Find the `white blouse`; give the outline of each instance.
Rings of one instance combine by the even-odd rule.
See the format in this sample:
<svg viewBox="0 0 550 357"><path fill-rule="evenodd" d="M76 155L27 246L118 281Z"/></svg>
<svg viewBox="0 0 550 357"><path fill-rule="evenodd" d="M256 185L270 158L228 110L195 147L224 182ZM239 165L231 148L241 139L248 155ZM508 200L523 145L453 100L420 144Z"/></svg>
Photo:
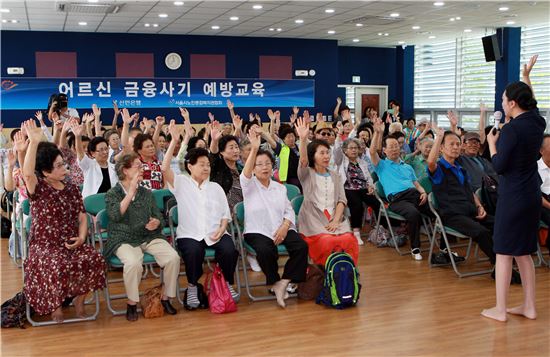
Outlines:
<svg viewBox="0 0 550 357"><path fill-rule="evenodd" d="M273 239L274 234L283 222L283 219L288 219L291 223L290 229L295 231L295 214L291 204L287 196L286 186L271 180L268 187L264 187L254 175L249 179L242 174L240 176L240 182L243 194L245 211L245 229L244 233L257 233Z"/></svg>
<svg viewBox="0 0 550 357"><path fill-rule="evenodd" d="M315 176L317 190L314 191L314 195L313 200L314 204L323 211L327 210L331 217L333 216L335 207L334 196L335 196L334 187L334 183L333 183L330 175L324 176L316 173Z"/></svg>
<svg viewBox="0 0 550 357"><path fill-rule="evenodd" d="M96 194L100 187L103 180L103 176L100 165L96 160L89 157L85 154L82 160L79 160L78 163L83 173L84 178L82 194L83 198L91 195ZM115 165L108 161L108 169L111 187L114 187L118 181L118 177L115 170Z"/></svg>
<svg viewBox="0 0 550 357"><path fill-rule="evenodd" d="M174 180L174 187L168 187L174 195L177 201L178 215L177 239L184 238L188 238L200 241L205 240L206 244L210 246L218 242L210 239L213 234L218 230L222 219L226 219L231 222L231 216L227 200L225 193L220 185L214 182L207 181L203 182L201 186L189 176L185 175L175 175Z"/></svg>

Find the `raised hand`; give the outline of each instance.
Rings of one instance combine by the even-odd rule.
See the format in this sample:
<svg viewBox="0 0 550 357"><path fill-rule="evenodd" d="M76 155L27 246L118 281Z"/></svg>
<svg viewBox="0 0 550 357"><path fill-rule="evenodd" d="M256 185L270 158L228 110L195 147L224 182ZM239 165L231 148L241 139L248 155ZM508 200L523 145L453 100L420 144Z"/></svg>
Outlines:
<svg viewBox="0 0 550 357"><path fill-rule="evenodd" d="M299 109L298 107L294 106L292 109L292 113L296 116L298 115Z"/></svg>
<svg viewBox="0 0 550 357"><path fill-rule="evenodd" d="M234 109L234 105L232 101L231 103L231 100L228 99L227 102L227 107L229 110L233 110Z"/></svg>
<svg viewBox="0 0 550 357"><path fill-rule="evenodd" d="M324 122L323 114L322 112L318 112L316 115L316 122L319 123Z"/></svg>
<svg viewBox="0 0 550 357"><path fill-rule="evenodd" d="M481 113L485 113L487 110L487 108L483 102L480 102L480 106L479 108Z"/></svg>
<svg viewBox="0 0 550 357"><path fill-rule="evenodd" d="M255 120L259 121L257 122L260 123L261 123L261 118L259 114L257 113L255 113Z"/></svg>
<svg viewBox="0 0 550 357"><path fill-rule="evenodd" d="M180 110L180 114L184 120L184 123L186 120L189 121L190 117L188 110L185 108L180 107L179 110Z"/></svg>
<svg viewBox="0 0 550 357"><path fill-rule="evenodd" d="M78 136L82 136L84 132L84 129L82 125L79 125L77 121L75 120L71 120L69 125L72 132L74 133L75 137Z"/></svg>
<svg viewBox="0 0 550 357"><path fill-rule="evenodd" d="M166 121L164 116L157 116L155 119L156 125L161 128L162 126L165 122Z"/></svg>
<svg viewBox="0 0 550 357"><path fill-rule="evenodd" d="M36 119L40 122L41 125L44 125L43 119L43 115L41 111L37 111L35 114Z"/></svg>
<svg viewBox="0 0 550 357"><path fill-rule="evenodd" d="M297 121L295 128L300 140L307 140L307 139L309 135L309 123L307 122L302 118L298 118Z"/></svg>
<svg viewBox="0 0 550 357"><path fill-rule="evenodd" d="M310 119L310 115L308 110L304 110L303 114L303 118L308 124L311 120Z"/></svg>
<svg viewBox="0 0 550 357"><path fill-rule="evenodd" d="M337 105L341 105L342 101L343 100L339 97L338 96L336 100L337 104Z"/></svg>
<svg viewBox="0 0 550 357"><path fill-rule="evenodd" d="M116 101L111 102L113 103L113 107L115 118L116 116L117 118L120 113L121 112L118 106Z"/></svg>
<svg viewBox="0 0 550 357"><path fill-rule="evenodd" d="M527 64L524 64L523 69L522 76L525 77L529 77L532 69L536 63L538 56L538 54L532 56Z"/></svg>
<svg viewBox="0 0 550 357"><path fill-rule="evenodd" d="M95 116L98 120L101 115L101 109L95 104L93 104L92 107L93 115Z"/></svg>
<svg viewBox="0 0 550 357"><path fill-rule="evenodd" d="M175 120L172 119L169 124L169 132L172 138L175 139L179 138L181 136L182 130L182 129L177 126Z"/></svg>
<svg viewBox="0 0 550 357"><path fill-rule="evenodd" d="M258 149L260 147L261 141L261 129L259 133L258 130L254 129L255 130L250 130L247 136L252 146L252 148Z"/></svg>
<svg viewBox="0 0 550 357"><path fill-rule="evenodd" d="M290 116L290 122L292 126L295 124L297 117L297 115L293 113Z"/></svg>
<svg viewBox="0 0 550 357"><path fill-rule="evenodd" d="M14 167L16 162L16 156L13 149L11 149L7 151L7 158L8 164L10 167Z"/></svg>
<svg viewBox="0 0 550 357"><path fill-rule="evenodd" d="M249 120L251 123L254 119L255 118L254 113L249 113Z"/></svg>
<svg viewBox="0 0 550 357"><path fill-rule="evenodd" d="M213 122L215 119L214 115L210 112L208 112L208 115L210 122Z"/></svg>
<svg viewBox="0 0 550 357"><path fill-rule="evenodd" d="M15 134L14 139L14 147L17 152L19 152L24 153L27 149L29 142L29 140L25 138L24 132L20 131L19 131Z"/></svg>
<svg viewBox="0 0 550 357"><path fill-rule="evenodd" d="M133 116L130 116L128 109L124 108L123 110L122 108L122 115L123 123L127 124L131 124L134 119Z"/></svg>
<svg viewBox="0 0 550 357"><path fill-rule="evenodd" d="M239 129L242 128L242 123L243 121L239 115L235 115L232 119L233 125L235 129Z"/></svg>
<svg viewBox="0 0 550 357"><path fill-rule="evenodd" d="M451 126L452 127L456 127L458 124L458 119L456 115L452 110L448 110L447 112L447 116L450 122Z"/></svg>
<svg viewBox="0 0 550 357"><path fill-rule="evenodd" d="M213 121L211 127L211 137L213 141L217 141L221 138L222 134L222 131L221 131L219 122L215 121Z"/></svg>
<svg viewBox="0 0 550 357"><path fill-rule="evenodd" d="M341 135L343 134L343 129L344 129L343 125L341 121L339 121L336 123L336 127L338 131L338 134Z"/></svg>
<svg viewBox="0 0 550 357"><path fill-rule="evenodd" d="M271 122L275 121L276 117L275 118L275 114L272 109L268 109L267 114Z"/></svg>
<svg viewBox="0 0 550 357"><path fill-rule="evenodd" d="M277 110L275 113L275 120L278 124L280 121L280 111Z"/></svg>
<svg viewBox="0 0 550 357"><path fill-rule="evenodd" d="M379 117L375 117L373 120L373 127L374 131L380 133L382 135L385 129L385 125Z"/></svg>
<svg viewBox="0 0 550 357"><path fill-rule="evenodd" d="M25 128L30 142L34 143L38 143L42 140L43 136L43 132L41 128L37 126L34 120L33 119L29 119L22 124Z"/></svg>

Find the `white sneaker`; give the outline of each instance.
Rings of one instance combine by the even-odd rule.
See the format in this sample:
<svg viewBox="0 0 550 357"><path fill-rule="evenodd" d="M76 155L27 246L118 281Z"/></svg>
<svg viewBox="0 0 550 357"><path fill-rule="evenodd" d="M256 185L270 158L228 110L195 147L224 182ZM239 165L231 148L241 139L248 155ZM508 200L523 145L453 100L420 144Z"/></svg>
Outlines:
<svg viewBox="0 0 550 357"><path fill-rule="evenodd" d="M262 271L256 258L256 257L253 256L248 254L247 256L247 260L249 264L249 265L254 272L260 272Z"/></svg>
<svg viewBox="0 0 550 357"><path fill-rule="evenodd" d="M421 261L423 259L421 254L420 253L420 249L416 248L412 250L411 249L411 254L414 260L419 261Z"/></svg>
<svg viewBox="0 0 550 357"><path fill-rule="evenodd" d="M355 237L356 238L359 245L364 245L364 243L361 238L360 232L358 231L354 231L353 233Z"/></svg>

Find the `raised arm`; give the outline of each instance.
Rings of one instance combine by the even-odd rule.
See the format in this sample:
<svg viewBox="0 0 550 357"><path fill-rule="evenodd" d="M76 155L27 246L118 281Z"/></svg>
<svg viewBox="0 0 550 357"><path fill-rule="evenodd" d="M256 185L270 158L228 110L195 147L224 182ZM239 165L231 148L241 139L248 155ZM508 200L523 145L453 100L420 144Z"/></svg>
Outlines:
<svg viewBox="0 0 550 357"><path fill-rule="evenodd" d="M156 150L159 150L158 142L160 134L160 133L165 122L165 117L163 116L157 116L155 119L156 124L155 129L153 136L153 142L156 148Z"/></svg>
<svg viewBox="0 0 550 357"><path fill-rule="evenodd" d="M163 173L165 182L170 186L174 188L174 173L171 167L171 162L178 139L181 134L182 130L175 125L175 120L171 120L169 126L169 131L172 137L172 139L163 160L162 164L161 169Z"/></svg>
<svg viewBox="0 0 550 357"><path fill-rule="evenodd" d="M113 108L114 112L112 124L111 128L115 130L119 129L118 128L118 117L120 114L120 110L118 106L116 101L113 101Z"/></svg>
<svg viewBox="0 0 550 357"><path fill-rule="evenodd" d="M55 139L52 135L48 127L45 123L43 119L43 115L41 111L36 111L35 116L39 123L42 130L43 130L44 134L49 142L55 142ZM57 113L53 112L51 116L52 123L53 122L55 122L56 118L58 121L59 117L57 115Z"/></svg>
<svg viewBox="0 0 550 357"><path fill-rule="evenodd" d="M460 135L460 133L458 127L458 119L456 115L452 110L448 110L447 112L447 116L450 122L450 130L458 135Z"/></svg>
<svg viewBox="0 0 550 357"><path fill-rule="evenodd" d="M436 172L437 166L437 161L439 157L440 149L443 140L444 134L444 130L436 127L434 127L435 130L437 135L427 160L427 165L429 170L432 174Z"/></svg>
<svg viewBox="0 0 550 357"><path fill-rule="evenodd" d="M228 98L227 103L227 107L230 113L230 114L232 121L235 116L234 107L234 105Z"/></svg>
<svg viewBox="0 0 550 357"><path fill-rule="evenodd" d="M537 55L532 56L527 64L524 64L522 74L522 81L528 85L531 89L533 93L533 98L535 98L534 91L530 78L530 73L532 69L536 63L538 57L538 53Z"/></svg>
<svg viewBox="0 0 550 357"><path fill-rule="evenodd" d="M81 161L85 157L85 153L83 148L82 147L82 137L83 129L82 125L78 124L76 120L72 120L70 124L70 127L75 136L75 147L77 155L78 160Z"/></svg>
<svg viewBox="0 0 550 357"><path fill-rule="evenodd" d="M122 108L122 114L123 124L121 136L122 151L121 152L127 153L132 150L131 149L129 145L129 136L130 124L134 121L139 117L139 113L136 113L131 116L130 115L128 109L124 108L123 110Z"/></svg>
<svg viewBox="0 0 550 357"><path fill-rule="evenodd" d="M101 136L103 135L101 127L102 123L100 119L101 115L101 109L95 104L93 104L92 107L94 118L95 136Z"/></svg>
<svg viewBox="0 0 550 357"><path fill-rule="evenodd" d="M179 108L182 117L184 121L184 128L185 132L183 141L177 154L177 158L179 161L183 161L187 152L187 146L189 141L193 136L192 126L191 125L189 112L184 108ZM172 141L176 140L176 144L179 138L172 137Z"/></svg>
<svg viewBox="0 0 550 357"><path fill-rule="evenodd" d="M237 137L237 138L241 138L243 136L242 127L242 122L243 122L239 115L233 115L232 120L233 126L234 128L233 135Z"/></svg>
<svg viewBox="0 0 550 357"><path fill-rule="evenodd" d="M41 128L37 127L35 121L31 119L24 122L23 126L26 131L30 141L27 149L23 169L23 178L29 194L32 195L34 194L38 180L35 171L37 148L43 137L43 132Z"/></svg>
<svg viewBox="0 0 550 357"><path fill-rule="evenodd" d="M220 125L217 121L212 123L211 134L210 153L213 154L217 154L219 151L218 145L219 141L222 136L222 134L220 129Z"/></svg>
<svg viewBox="0 0 550 357"><path fill-rule="evenodd" d="M297 133L300 140L299 148L299 152L300 156L299 161L301 167L308 167L309 163L308 159L307 150L309 131L309 123L302 118L298 118L297 123L295 128Z"/></svg>
<svg viewBox="0 0 550 357"><path fill-rule="evenodd" d="M479 127L479 131L480 141L483 145L486 139L485 132L487 109L484 103L480 103L480 114Z"/></svg>
<svg viewBox="0 0 550 357"><path fill-rule="evenodd" d="M373 136L369 150L371 157L371 161L374 166L378 166L380 159L378 152L380 144L382 141L385 128L385 125L379 117L375 117L373 121L373 127L374 131Z"/></svg>
<svg viewBox="0 0 550 357"><path fill-rule="evenodd" d="M67 148L67 134L70 128L71 122L71 120L64 122L62 127L60 131L59 143L59 147L62 148Z"/></svg>
<svg viewBox="0 0 550 357"><path fill-rule="evenodd" d="M251 145L251 151L248 157L242 172L243 175L249 180L252 176L253 170L255 166L256 156L259 149L261 143L260 134L260 129L256 130L250 130L248 135Z"/></svg>
<svg viewBox="0 0 550 357"><path fill-rule="evenodd" d="M7 152L7 163L8 161L7 171L4 182L4 187L6 191L14 191L16 187L15 188L15 183L13 177L13 171L15 167L16 159L16 151L12 149L8 149ZM3 170L0 166L0 169L3 173Z"/></svg>
<svg viewBox="0 0 550 357"><path fill-rule="evenodd" d="M334 119L335 121L339 114L339 110L342 102L342 99L339 97L337 97L336 101L337 103L333 112L333 121Z"/></svg>

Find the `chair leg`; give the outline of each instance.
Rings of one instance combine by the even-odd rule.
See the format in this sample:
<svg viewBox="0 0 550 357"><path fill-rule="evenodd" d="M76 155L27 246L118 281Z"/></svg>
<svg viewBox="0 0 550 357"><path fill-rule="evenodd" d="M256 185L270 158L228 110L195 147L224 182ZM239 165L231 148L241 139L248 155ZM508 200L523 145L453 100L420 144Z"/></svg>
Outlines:
<svg viewBox="0 0 550 357"><path fill-rule="evenodd" d="M99 314L100 307L99 302L99 291L95 290L93 294L95 302L95 309L94 314L85 318L74 318L66 319L60 324L76 323L77 322L93 321L96 320ZM37 321L32 318L30 308L30 304L26 303L26 315L27 319L33 327L43 326L56 325L61 323L56 322L52 320L42 321Z"/></svg>

